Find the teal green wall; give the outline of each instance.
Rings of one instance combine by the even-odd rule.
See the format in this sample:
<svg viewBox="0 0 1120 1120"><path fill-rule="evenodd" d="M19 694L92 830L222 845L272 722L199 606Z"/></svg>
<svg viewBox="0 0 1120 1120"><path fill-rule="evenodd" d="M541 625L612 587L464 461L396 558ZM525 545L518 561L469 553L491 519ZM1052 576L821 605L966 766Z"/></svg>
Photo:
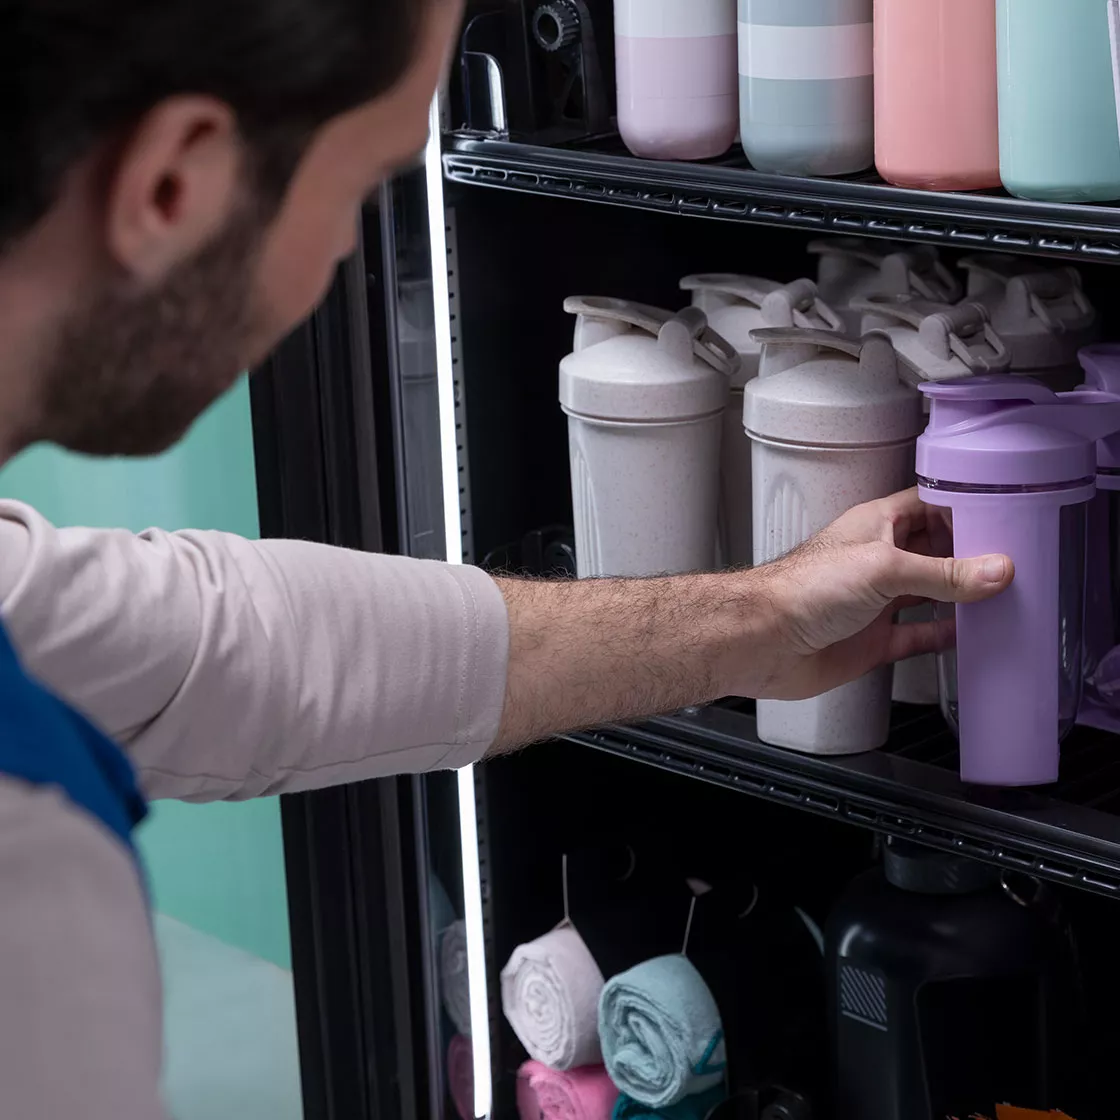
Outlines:
<svg viewBox="0 0 1120 1120"><path fill-rule="evenodd" d="M158 458L146 460L93 460L46 447L34 447L0 470L0 495L29 502L55 524L126 528L137 531L150 527L220 529L255 538L259 533L247 382L243 379L234 390L212 407L180 445ZM158 910L282 966L290 967L286 899L279 808L276 798L252 802L193 805L171 802L157 802L140 838Z"/></svg>

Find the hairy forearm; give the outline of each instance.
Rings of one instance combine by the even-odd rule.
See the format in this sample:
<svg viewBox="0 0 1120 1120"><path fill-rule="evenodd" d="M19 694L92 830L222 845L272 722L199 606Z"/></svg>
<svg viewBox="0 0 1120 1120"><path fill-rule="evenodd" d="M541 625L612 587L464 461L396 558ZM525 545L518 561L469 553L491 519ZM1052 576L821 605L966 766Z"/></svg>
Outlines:
<svg viewBox="0 0 1120 1120"><path fill-rule="evenodd" d="M975 604L1001 592L1012 582L1015 566L1002 555L950 559L927 555L933 529L945 530L940 512L932 516L915 489L855 507L817 535L774 562L746 571L635 580L591 580L571 582L497 581L509 614L509 658L503 713L494 750L498 751L575 729L650 715L733 695L792 701L822 694L891 662L944 649L953 634L937 623L894 624L895 613L915 599Z"/></svg>
<svg viewBox="0 0 1120 1120"><path fill-rule="evenodd" d="M567 731L703 703L728 694L730 681L766 680L766 635L772 627L772 611L763 574L757 571L727 575L695 575L635 580L534 581L498 579L510 619L510 655L503 719L495 750L501 751Z"/></svg>

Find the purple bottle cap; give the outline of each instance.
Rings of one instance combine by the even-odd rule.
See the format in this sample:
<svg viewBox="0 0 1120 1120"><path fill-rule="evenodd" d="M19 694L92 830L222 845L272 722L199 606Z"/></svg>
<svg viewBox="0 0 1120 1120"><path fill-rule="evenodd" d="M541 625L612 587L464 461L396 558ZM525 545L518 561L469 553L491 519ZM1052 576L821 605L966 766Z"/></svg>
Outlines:
<svg viewBox="0 0 1120 1120"><path fill-rule="evenodd" d="M968 487L1059 487L1093 477L1097 468L1092 433L1080 431L1086 420L1081 414L1096 406L1061 397L1033 379L995 376L976 376L920 385L920 390L931 399L931 415L927 429L917 442L916 460L917 474L929 484L946 483Z"/></svg>

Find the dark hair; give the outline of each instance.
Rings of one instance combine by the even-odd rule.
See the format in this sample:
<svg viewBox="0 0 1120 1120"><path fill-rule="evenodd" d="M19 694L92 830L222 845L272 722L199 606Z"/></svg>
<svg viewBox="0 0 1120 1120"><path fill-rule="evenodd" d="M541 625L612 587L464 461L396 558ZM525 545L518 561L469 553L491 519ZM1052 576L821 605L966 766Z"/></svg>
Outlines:
<svg viewBox="0 0 1120 1120"><path fill-rule="evenodd" d="M99 140L131 125L162 99L179 93L202 93L220 98L234 110L253 160L256 185L273 204L279 200L312 134L323 122L374 97L392 86L409 66L429 0L0 0L0 250L40 219L54 202L63 176Z"/></svg>

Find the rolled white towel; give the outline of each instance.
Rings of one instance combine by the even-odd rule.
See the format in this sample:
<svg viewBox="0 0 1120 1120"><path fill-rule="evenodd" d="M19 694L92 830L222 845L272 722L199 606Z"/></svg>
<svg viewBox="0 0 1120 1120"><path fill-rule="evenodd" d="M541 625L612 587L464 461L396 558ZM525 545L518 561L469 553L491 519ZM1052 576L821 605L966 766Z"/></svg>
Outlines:
<svg viewBox="0 0 1120 1120"><path fill-rule="evenodd" d="M443 1005L458 1033L468 1038L471 1034L471 1016L467 945L465 923L462 919L451 923L444 932L440 945L440 986Z"/></svg>
<svg viewBox="0 0 1120 1120"><path fill-rule="evenodd" d="M599 1062L601 1057L599 1041L597 1010L605 979L589 950L574 928L563 926L514 950L501 975L502 1005L506 1018L531 1058L553 1069L566 1070Z"/></svg>

